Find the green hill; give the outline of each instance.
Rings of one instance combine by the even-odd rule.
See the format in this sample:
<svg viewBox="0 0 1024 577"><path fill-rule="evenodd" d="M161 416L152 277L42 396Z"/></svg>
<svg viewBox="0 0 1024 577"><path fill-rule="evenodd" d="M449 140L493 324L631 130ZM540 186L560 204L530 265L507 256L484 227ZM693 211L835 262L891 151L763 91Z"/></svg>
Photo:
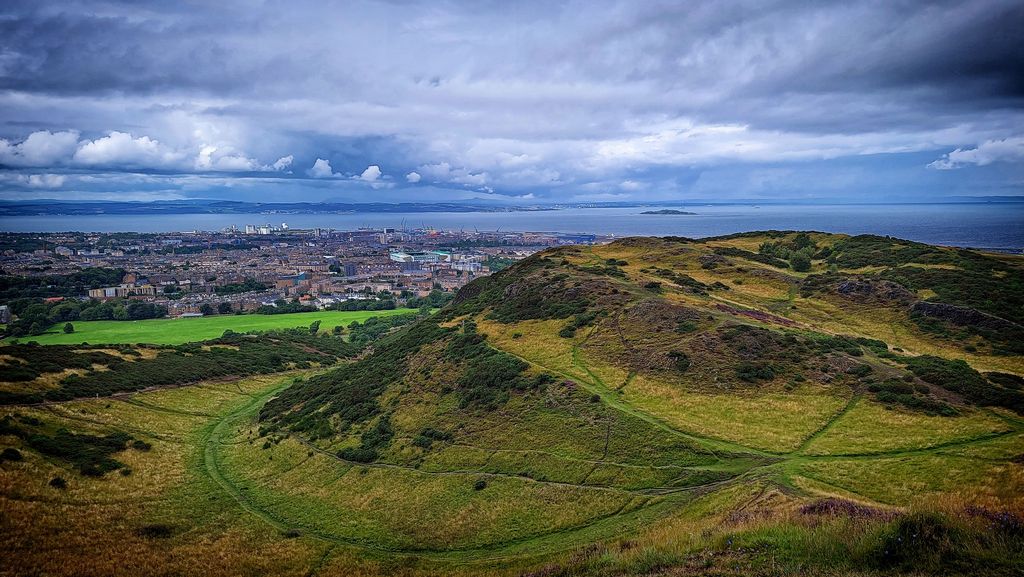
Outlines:
<svg viewBox="0 0 1024 577"><path fill-rule="evenodd" d="M4 499L53 493L30 484L63 465L27 440L87 413L92 434L161 432L152 452L112 451L146 481L137 486L112 474L76 486L75 501L91 503L134 493L166 504L126 513L129 527L167 526L168 539L132 538L141 559L168 550L235 560L242 548L253 555L231 567L237 572L344 574L672 575L879 574L913 571L924 574L1006 575L1024 572L1024 311L1022 258L928 246L889 238L770 231L710 239L625 239L605 246L553 248L469 285L444 310L390 332L347 364L307 371L299 378L241 386L238 397L189 395L189 388L138 394L123 406L76 400L56 411L9 409L13 441L32 465L11 465ZM18 504L17 514L44 526L58 515ZM227 528L237 536L205 550L200 545ZM171 480L150 471L160 458L173 473ZM226 567L199 564L210 574L232 574ZM20 529L22 542L44 537ZM177 572L197 572L176 561Z"/></svg>

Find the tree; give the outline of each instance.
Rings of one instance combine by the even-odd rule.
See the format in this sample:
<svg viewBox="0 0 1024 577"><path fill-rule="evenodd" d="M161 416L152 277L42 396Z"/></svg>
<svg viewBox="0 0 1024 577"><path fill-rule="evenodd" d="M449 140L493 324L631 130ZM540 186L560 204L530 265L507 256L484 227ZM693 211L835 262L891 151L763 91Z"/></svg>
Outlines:
<svg viewBox="0 0 1024 577"><path fill-rule="evenodd" d="M309 328L310 334L315 335L318 333L321 324L321 320L316 320L311 323Z"/></svg>
<svg viewBox="0 0 1024 577"><path fill-rule="evenodd" d="M220 302L217 307L218 314L230 314L232 311L232 306L230 302Z"/></svg>
<svg viewBox="0 0 1024 577"><path fill-rule="evenodd" d="M214 314L214 308L208 303L204 303L200 306L199 311L204 315L210 315Z"/></svg>
<svg viewBox="0 0 1024 577"><path fill-rule="evenodd" d="M799 272L806 272L811 270L811 260L809 256L800 251L794 253L790 259L790 264L793 270Z"/></svg>
<svg viewBox="0 0 1024 577"><path fill-rule="evenodd" d="M63 330L64 334L69 334L74 333L74 327L72 323L69 322L64 325Z"/></svg>

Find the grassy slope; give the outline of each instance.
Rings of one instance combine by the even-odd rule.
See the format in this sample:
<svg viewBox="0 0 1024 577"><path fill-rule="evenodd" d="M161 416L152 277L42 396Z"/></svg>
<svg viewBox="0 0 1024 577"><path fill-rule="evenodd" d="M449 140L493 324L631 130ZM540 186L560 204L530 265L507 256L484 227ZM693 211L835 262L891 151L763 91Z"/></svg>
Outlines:
<svg viewBox="0 0 1024 577"><path fill-rule="evenodd" d="M483 465L452 475L345 463L287 440L262 451L250 418L264 400L288 384L291 377L270 377L139 394L118 400L77 401L47 408L0 409L0 413L36 417L53 426L100 435L116 428L153 444L151 451L126 451L116 456L133 470L128 477L113 472L100 480L74 475L58 463L24 450L25 460L0 466L0 503L6 513L0 522L0 551L12 571L84 575L137 575L140 567L160 567L160 572L187 575L286 574L352 575L423 574L518 574L532 567L565 565L580 574L634 574L693 564L695 573L717 567L721 574L756 574L802 567L810 560L841 567L874 546L888 523L883 519L805 518L792 509L799 502L791 492L779 492L770 479L790 476L796 489L896 504L909 504L928 492L978 496L1007 503L1020 498L1024 476L990 460L1021 449L1006 438L974 441L941 451L865 459L797 458L762 466L760 473L688 499L640 496L485 475ZM60 492L45 485L55 474L69 479L69 489ZM483 476L490 482L483 492L473 491L472 481ZM168 537L146 536L152 526L168 527ZM571 517L582 514L595 516L583 524ZM581 546L595 541L607 543L593 550ZM737 541L754 548L732 552ZM632 535L626 540L611 537L625 531ZM985 460L973 460L971 453L985 454ZM498 430L491 442L505 438Z"/></svg>
<svg viewBox="0 0 1024 577"><path fill-rule="evenodd" d="M301 434L261 436L255 414L287 382L266 378L140 394L117 400L78 401L47 408L17 409L58 425L91 432L119 429L154 442L154 451L119 455L135 472L97 480L80 477L28 450L22 463L4 463L0 472L0 498L9 516L0 526L1 543L32 543L32 547L0 551L26 571L47 568L56 573L117 574L145 562L181 574L517 574L534 569L540 574L774 574L799 570L833 574L902 567L880 552L891 550L905 511L921 511L930 534L949 535L911 552L911 568L924 572L977 574L1020 571L1023 541L977 511L1024 515L1024 420L1008 411L957 404L959 415L945 418L883 405L842 369L825 372L825 363L868 363L877 375L905 375L902 367L867 350L857 359L834 353L795 358L766 346L759 354L777 364L781 372L768 382L737 382L729 356L758 341L731 350L712 338L737 323L803 334L847 332L894 342L909 352L965 358L977 367L1024 373L1022 358L974 351L922 332L900 311L800 295L793 287L805 275L735 258L732 266L706 271L697 263L708 247L648 240L563 253L565 262L595 266L613 257L628 262L608 286L632 299L617 313L598 318L571 337L558 336L568 319L530 320L505 324L474 314L490 345L529 362L529 372L549 372L558 380L543 390L517 393L494 411L460 409L451 387L462 369L430 344L409 359L409 372L380 395L396 435L375 463L361 464L338 459L336 450L354 444L374 420L337 437L308 441ZM654 298L699 310L699 331L679 335L660 309L648 315L634 306ZM645 271L653 265L685 272L703 283L724 282L733 289L693 295ZM806 513L800 508L819 498L843 497L872 508L857 514ZM411 442L425 426L453 432L453 438L424 450ZM675 348L690 351L691 367L683 374L672 370L662 355ZM737 307L773 314L797 323L787 327L735 313ZM140 536L139 528L161 522L175 528L168 540ZM754 237L712 242L756 251L761 239ZM53 473L70 478L67 493L44 486ZM650 280L664 283L659 293L642 288ZM60 542L60 555L46 554Z"/></svg>
<svg viewBox="0 0 1024 577"><path fill-rule="evenodd" d="M36 341L42 344L78 344L86 342L93 344L176 344L218 338L228 329L238 332L260 331L307 326L317 320L321 321L321 331L328 331L339 325L345 326L354 321L362 322L369 318L405 314L416 311L410 309L397 309L376 311L326 311L272 315L221 315L193 318L155 319L136 321L74 321L75 332L67 335L61 331L63 324L53 325L46 334L20 339L24 341Z"/></svg>

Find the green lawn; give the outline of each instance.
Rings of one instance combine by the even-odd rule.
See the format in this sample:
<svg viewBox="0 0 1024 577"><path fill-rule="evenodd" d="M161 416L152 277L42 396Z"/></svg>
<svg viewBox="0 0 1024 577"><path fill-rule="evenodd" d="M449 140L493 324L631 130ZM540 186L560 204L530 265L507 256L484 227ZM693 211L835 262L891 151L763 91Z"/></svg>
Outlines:
<svg viewBox="0 0 1024 577"><path fill-rule="evenodd" d="M62 333L63 323L51 326L45 334L22 338L21 342L36 341L42 344L79 344L85 342L92 344L177 344L219 337L228 329L238 332L268 330L306 326L317 320L321 321L321 331L328 331L337 325L346 326L353 321L364 322L367 318L412 313L416 309L396 309L375 311L326 311L272 315L221 315L204 317L142 320L138 321L77 321L73 323L76 332L69 334Z"/></svg>

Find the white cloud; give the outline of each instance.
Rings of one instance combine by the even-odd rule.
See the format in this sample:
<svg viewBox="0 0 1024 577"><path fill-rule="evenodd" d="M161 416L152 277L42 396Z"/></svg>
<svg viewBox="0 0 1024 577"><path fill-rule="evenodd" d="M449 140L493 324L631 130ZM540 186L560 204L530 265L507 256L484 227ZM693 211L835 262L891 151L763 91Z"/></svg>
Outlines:
<svg viewBox="0 0 1024 577"><path fill-rule="evenodd" d="M212 170L225 171L245 171L266 170L267 167L260 166L255 160L246 157L242 155L234 154L230 154L219 157L215 160L212 166Z"/></svg>
<svg viewBox="0 0 1024 577"><path fill-rule="evenodd" d="M447 180L447 179L451 171L450 163L444 162L434 164L427 164L423 165L418 168L418 173L425 175L427 177L437 181Z"/></svg>
<svg viewBox="0 0 1024 577"><path fill-rule="evenodd" d="M34 174L28 176L27 183L29 187L36 188L44 188L51 189L60 188L65 183L65 176L57 174Z"/></svg>
<svg viewBox="0 0 1024 577"><path fill-rule="evenodd" d="M272 170L280 171L284 170L291 166L294 160L293 155L289 155L280 158L271 165Z"/></svg>
<svg viewBox="0 0 1024 577"><path fill-rule="evenodd" d="M406 178L407 182L415 184L421 180L421 175L413 170L412 172L408 173L405 178Z"/></svg>
<svg viewBox="0 0 1024 577"><path fill-rule="evenodd" d="M5 187L12 185L19 187L26 187L36 189L54 189L62 187L66 180L66 176L59 174L20 174L3 171L0 174L0 190L5 190L5 192L12 192L5 189Z"/></svg>
<svg viewBox="0 0 1024 577"><path fill-rule="evenodd" d="M197 156L194 165L195 169L202 171L241 172L261 172L280 171L290 166L294 158L290 155L279 159L271 165L263 165L257 160L235 151L230 147L220 147L209 145L204 145Z"/></svg>
<svg viewBox="0 0 1024 577"><path fill-rule="evenodd" d="M22 143L14 144L5 139L0 139L0 164L15 166L49 166L64 163L71 155L77 146L79 134L77 131L65 131L53 133L48 131L38 131L31 133Z"/></svg>
<svg viewBox="0 0 1024 577"><path fill-rule="evenodd" d="M460 184L468 186L482 186L488 182L490 175L486 172L477 172L475 173L464 167L460 168L454 168L447 162L439 162L441 163L421 165L417 171L437 182L447 182Z"/></svg>
<svg viewBox="0 0 1024 577"><path fill-rule="evenodd" d="M1024 137L1012 137L1000 140L989 140L972 149L964 149L958 148L939 159L929 164L928 167L939 170L948 170L960 168L969 165L983 166L997 162L1018 162L1024 160Z"/></svg>
<svg viewBox="0 0 1024 577"><path fill-rule="evenodd" d="M129 133L113 131L107 136L91 141L84 141L74 154L73 161L77 164L88 166L108 166L158 168L181 168L185 158L184 154L170 149L159 142L146 136L134 137Z"/></svg>
<svg viewBox="0 0 1024 577"><path fill-rule="evenodd" d="M334 173L329 161L325 159L317 158L314 164L307 172L308 175L314 178L331 178L341 176L337 173Z"/></svg>
<svg viewBox="0 0 1024 577"><path fill-rule="evenodd" d="M359 177L359 179L368 182L376 182L381 177L382 173L378 165L370 165L365 169Z"/></svg>
<svg viewBox="0 0 1024 577"><path fill-rule="evenodd" d="M233 172L282 170L291 164L293 157L289 155L268 166L238 151L228 144L215 145L187 145L178 149L146 135L138 136L126 132L114 131L94 140L79 140L79 131L70 130L60 132L36 131L18 144L0 138L0 164L15 167L48 167L71 166L123 169L164 169Z"/></svg>

